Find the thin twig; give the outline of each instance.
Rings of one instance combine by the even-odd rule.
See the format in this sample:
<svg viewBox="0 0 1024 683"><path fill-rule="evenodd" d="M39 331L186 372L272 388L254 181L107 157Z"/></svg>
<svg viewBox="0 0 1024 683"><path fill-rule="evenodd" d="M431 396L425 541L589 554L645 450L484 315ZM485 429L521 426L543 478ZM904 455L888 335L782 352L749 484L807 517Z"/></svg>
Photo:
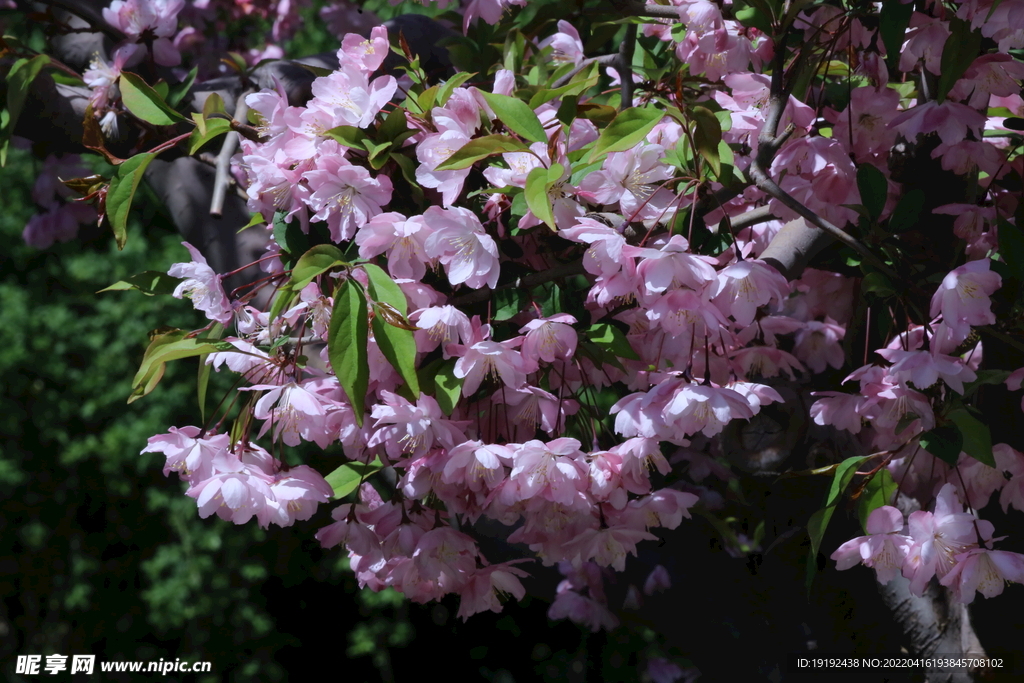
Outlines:
<svg viewBox="0 0 1024 683"><path fill-rule="evenodd" d="M230 161L236 150L239 143L239 133L230 130L225 137L217 161L216 172L210 210L210 215L217 217L222 216L226 192L230 179ZM247 96L253 92L252 90L244 90L237 99L234 115L234 121L245 121L248 113L248 107L245 101Z"/></svg>
<svg viewBox="0 0 1024 683"><path fill-rule="evenodd" d="M620 49L616 66L619 73L621 94L620 111L632 107L634 90L632 64L636 41L638 28L636 24L631 24L626 27L626 34Z"/></svg>
<svg viewBox="0 0 1024 683"><path fill-rule="evenodd" d="M581 72L595 63L602 65L612 65L616 63L619 58L619 54L611 54L590 58L584 59L578 66L559 78L552 84L552 88L559 88L566 84L574 77Z"/></svg>
<svg viewBox="0 0 1024 683"><path fill-rule="evenodd" d="M808 222L859 253L866 261L892 279L898 280L898 275L857 239L822 217L786 192L773 180L768 172L777 152L794 131L792 124L778 135L778 128L790 96L789 88L785 81L785 47L783 34L776 46L776 58L772 73L769 101L764 124L758 139L758 150L751 161L747 174L754 185L802 217ZM794 74L799 70L794 66Z"/></svg>

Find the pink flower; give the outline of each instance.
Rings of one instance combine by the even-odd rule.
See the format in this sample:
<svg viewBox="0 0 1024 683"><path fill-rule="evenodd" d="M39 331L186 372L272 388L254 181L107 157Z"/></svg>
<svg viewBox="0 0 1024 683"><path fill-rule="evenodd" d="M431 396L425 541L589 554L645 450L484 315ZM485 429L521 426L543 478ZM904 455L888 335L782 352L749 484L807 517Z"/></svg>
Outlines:
<svg viewBox="0 0 1024 683"><path fill-rule="evenodd" d="M503 14L507 12L510 6L526 6L526 0L470 0L464 9L464 33L468 33L469 26L479 17L489 24L498 24Z"/></svg>
<svg viewBox="0 0 1024 683"><path fill-rule="evenodd" d="M416 567L422 577L434 580L446 579L452 583L461 585L467 575L472 574L476 568L477 547L472 538L449 527L442 526L424 533L420 539L412 556Z"/></svg>
<svg viewBox="0 0 1024 683"><path fill-rule="evenodd" d="M944 46L950 34L948 22L936 17L931 17L916 11L912 16L906 42L903 47L899 64L899 70L905 72L912 72L919 61L923 60L925 69L936 75L940 73L940 64Z"/></svg>
<svg viewBox="0 0 1024 683"><path fill-rule="evenodd" d="M404 398L388 391L381 391L384 404L375 405L370 415L375 419L374 432L367 445L372 447L383 444L390 458L397 458L404 454L409 454L414 458L421 457L436 447L452 448L466 439L461 428L466 424L446 420L435 399L425 394L421 395L414 405Z"/></svg>
<svg viewBox="0 0 1024 683"><path fill-rule="evenodd" d="M762 261L748 259L728 266L717 274L717 281L709 294L723 312L731 314L738 325L746 326L752 323L759 307L774 301L778 306L789 294L789 286L785 278L775 269Z"/></svg>
<svg viewBox="0 0 1024 683"><path fill-rule="evenodd" d="M382 108L393 96L397 88L397 81L391 76L380 76L370 82L365 72L343 63L338 69L328 76L316 78L311 87L314 97L307 105L307 111L301 116L304 121L327 130L342 125L348 125L360 128L368 127Z"/></svg>
<svg viewBox="0 0 1024 683"><path fill-rule="evenodd" d="M209 319L223 324L230 323L233 316L232 307L223 289L221 276L215 273L201 253L194 247L186 242L182 242L192 256L192 262L173 264L168 271L169 276L185 279L178 284L173 293L174 298L189 298L196 309L204 312Z"/></svg>
<svg viewBox="0 0 1024 683"><path fill-rule="evenodd" d="M658 592L662 592L671 588L672 583L668 572L666 568L659 564L650 573L644 583L643 592L646 595L651 596Z"/></svg>
<svg viewBox="0 0 1024 683"><path fill-rule="evenodd" d="M845 337L845 328L826 317L825 322L809 321L797 331L795 337L794 354L803 361L816 373L824 372L827 365L837 369L842 367L845 361L845 355L840 341Z"/></svg>
<svg viewBox="0 0 1024 683"><path fill-rule="evenodd" d="M370 74L379 69L390 50L390 46L386 26L380 25L372 28L369 40L356 33L347 33L342 41L342 45L337 54L341 66L352 66L366 74Z"/></svg>
<svg viewBox="0 0 1024 683"><path fill-rule="evenodd" d="M941 313L945 324L959 341L967 337L970 326L995 324L995 317L990 308L991 304L989 297L1001 286L1001 277L996 273L990 271L990 263L988 258L965 263L947 274L931 300L930 315L935 316Z"/></svg>
<svg viewBox="0 0 1024 683"><path fill-rule="evenodd" d="M544 39L537 46L542 49L550 46L552 50L551 61L558 66L565 64L579 65L584 57L584 48L577 30L567 21L559 20L557 24L558 32Z"/></svg>
<svg viewBox="0 0 1024 683"><path fill-rule="evenodd" d="M505 466L512 466L513 452L508 446L485 444L480 441L466 441L457 445L449 450L442 477L443 482L467 487L473 491L493 490L506 477Z"/></svg>
<svg viewBox="0 0 1024 683"><path fill-rule="evenodd" d="M554 433L561 417L563 425L565 416L574 414L579 405L571 400L561 400L552 394L537 387L523 385L513 390L496 392L495 398L496 402L505 404L508 417L515 425L522 425L532 436L538 426L550 434Z"/></svg>
<svg viewBox="0 0 1024 683"><path fill-rule="evenodd" d="M306 382L302 385L292 382L284 385L254 385L242 389L258 391L268 390L266 394L260 398L255 407L254 417L265 421L259 434L261 438L272 426L274 440L280 438L287 446L296 446L303 440L312 441L325 448L338 436L327 430L326 409L332 402L311 390Z"/></svg>
<svg viewBox="0 0 1024 683"><path fill-rule="evenodd" d="M481 341L468 347L456 363L454 371L455 376L464 379L462 390L463 395L472 396L486 377L500 378L506 387L516 389L526 382L526 375L521 354L514 349L522 339L514 339L503 342Z"/></svg>
<svg viewBox="0 0 1024 683"><path fill-rule="evenodd" d="M560 230L559 234L571 241L587 243L593 245L585 252L583 260L584 268L590 273L595 275L610 276L620 271L623 267L623 248L626 244L625 238L616 230L592 218L579 218L575 227ZM631 264L633 259L628 259Z"/></svg>
<svg viewBox="0 0 1024 683"><path fill-rule="evenodd" d="M599 566L610 566L620 572L625 570L625 559L627 554L636 555L636 544L643 540L657 540L656 536L648 532L624 526L614 526L600 529L586 529L573 541L580 549L580 560L585 561L592 561Z"/></svg>
<svg viewBox="0 0 1024 683"><path fill-rule="evenodd" d="M243 464L235 459L237 466L216 473L208 479L193 485L185 493L196 500L200 517L205 519L215 513L222 519L238 524L243 524L255 516L265 517L269 515L268 500L273 501L270 485L274 479L258 467Z"/></svg>
<svg viewBox="0 0 1024 683"><path fill-rule="evenodd" d="M881 506L870 514L867 521L868 536L864 536L848 541L838 548L830 557L837 562L837 570L846 570L856 564L861 563L876 570L877 578L880 583L887 584L899 574L912 544L912 539L900 533L904 527L904 518L899 510L890 506Z"/></svg>
<svg viewBox="0 0 1024 683"><path fill-rule="evenodd" d="M468 89L456 88L444 107L436 107L430 112L437 133L426 136L416 147L417 160L421 163L416 170L416 180L423 186L438 189L442 194L442 202L445 207L451 207L461 193L464 182L472 169L437 171L437 167L470 141L480 123L480 107Z"/></svg>
<svg viewBox="0 0 1024 683"><path fill-rule="evenodd" d="M314 169L306 172L303 176L312 192L308 200L309 206L316 212L312 219L327 222L333 241L340 242L350 240L370 219L381 212L381 207L391 201L393 187L389 178L383 174L371 178L369 171L361 166L351 164L344 156L344 151L337 142L330 140L320 145Z"/></svg>
<svg viewBox="0 0 1024 683"><path fill-rule="evenodd" d="M894 364L889 370L890 375L900 381L913 383L916 388L923 389L930 387L940 378L951 388L958 393L962 394L964 390L963 383L975 380L977 375L965 365L962 359L954 357L922 350L908 351L886 348L875 352Z"/></svg>
<svg viewBox="0 0 1024 683"><path fill-rule="evenodd" d="M259 523L265 528L271 523L284 527L291 526L296 521L307 521L313 516L319 503L327 503L333 495L333 489L318 472L305 465L298 465L278 473L270 487L272 499L268 499L267 512Z"/></svg>
<svg viewBox="0 0 1024 683"><path fill-rule="evenodd" d="M180 54L170 39L177 31L177 16L184 6L184 0L114 0L109 6L103 9L103 17L113 27L124 33L126 37L140 44L129 48L128 54L141 50L143 45L150 44L156 63L165 66L177 66L181 60ZM132 61L130 57L125 61Z"/></svg>
<svg viewBox="0 0 1024 683"><path fill-rule="evenodd" d="M583 454L580 450L580 442L570 438L558 438L546 444L537 440L528 441L515 450L513 457L514 465L509 479L516 484L519 499L524 500L538 496L549 501L569 506L573 504L578 492L586 491L588 485L587 468L582 462Z"/></svg>
<svg viewBox="0 0 1024 683"><path fill-rule="evenodd" d="M812 396L821 397L811 406L810 414L814 422L819 425L831 425L857 435L861 430L863 417L860 411L867 401L863 396L856 394L847 394L839 392L824 391L820 392L812 392Z"/></svg>
<svg viewBox="0 0 1024 683"><path fill-rule="evenodd" d="M617 627L619 623L618 619L611 613L607 606L591 598L568 589L557 593L554 601L548 611L547 615L549 619L557 620L567 618L578 624L589 628L593 633L601 629L611 630Z"/></svg>
<svg viewBox="0 0 1024 683"><path fill-rule="evenodd" d="M890 119L888 126L903 134L909 140L915 140L919 135L936 132L944 144L953 144L965 139L969 130L979 137L986 119L982 114L968 106L954 101L948 100L940 104L933 100L912 108Z"/></svg>
<svg viewBox="0 0 1024 683"><path fill-rule="evenodd" d="M539 367L538 360L550 363L560 360L568 360L574 355L577 343L577 333L571 326L577 322L575 318L567 314L558 314L549 318L532 320L519 330L521 334L525 333L521 351L527 372L533 372Z"/></svg>
<svg viewBox="0 0 1024 683"><path fill-rule="evenodd" d="M699 431L709 437L721 432L725 425L735 418L751 418L754 413L743 396L731 389L683 383L665 406L662 414L666 423L687 435L693 434Z"/></svg>
<svg viewBox="0 0 1024 683"><path fill-rule="evenodd" d="M386 252L388 260L388 271L393 277L414 280L423 279L428 265L433 260L426 255L425 242L432 232L421 215L407 220L402 214L391 212L376 215L358 230L355 237L360 257L368 259Z"/></svg>
<svg viewBox="0 0 1024 683"><path fill-rule="evenodd" d="M671 288L686 287L699 291L716 280L716 273L705 258L689 253L689 244L685 238L680 235L675 235L660 249L634 247L627 245L622 248L622 253L628 257L642 257L643 259L637 267L637 274L641 279L648 294L659 294Z"/></svg>
<svg viewBox="0 0 1024 683"><path fill-rule="evenodd" d="M457 616L465 620L471 615L487 610L498 612L502 611L501 596L512 596L521 601L525 594L525 589L519 580L528 576L526 572L512 566L512 563L503 563L477 569L470 575L460 593L461 599Z"/></svg>
<svg viewBox="0 0 1024 683"><path fill-rule="evenodd" d="M26 244L36 249L46 249L56 242L64 243L76 238L81 223L89 222L95 220L96 214L94 209L89 206L75 203L59 204L55 202L48 202L49 209L35 215L28 221L23 231L22 236Z"/></svg>
<svg viewBox="0 0 1024 683"><path fill-rule="evenodd" d="M423 332L417 332L417 338L424 336L431 342L420 345L420 351L429 351L435 349L440 342L444 358L448 359L452 356L447 347L453 342L461 344L471 344L473 337L471 322L465 313L450 305L425 308L415 311L410 317Z"/></svg>
<svg viewBox="0 0 1024 683"><path fill-rule="evenodd" d="M433 205L424 213L424 219L429 228L434 231L427 239L424 245L427 255L436 259L446 267L449 281L453 285L464 283L471 288L478 289L486 285L493 288L497 285L499 275L498 250L496 243L484 230L477 216L465 208L442 209Z"/></svg>
<svg viewBox="0 0 1024 683"><path fill-rule="evenodd" d="M972 603L977 591L987 598L992 598L1002 593L1006 582L1024 583L1024 554L980 548L975 548L957 556L955 566L939 581L944 585L952 588L956 601L966 604Z"/></svg>
<svg viewBox="0 0 1024 683"><path fill-rule="evenodd" d="M887 126L887 122L898 113L900 97L898 92L891 88L860 87L852 90L850 102L846 110L835 115L835 125L833 131L833 138L847 145L852 138L852 150L858 160L865 160L875 154L887 152L896 141L897 132Z"/></svg>
<svg viewBox="0 0 1024 683"><path fill-rule="evenodd" d="M212 476L213 470L213 459L219 453L228 449L230 445L230 438L228 434L212 435L200 437L201 432L198 427L189 426L181 428L171 427L167 434L150 437L147 446L139 453L159 452L167 456L163 472L166 477L172 471L178 472L180 478L191 483L196 483Z"/></svg>
<svg viewBox="0 0 1024 683"><path fill-rule="evenodd" d="M677 196L672 191L661 186L661 182L673 177L673 168L661 162L665 150L659 145L642 143L633 149L608 155L601 170L588 173L581 182L580 195L594 202L607 205L618 204L620 212L629 220L664 220Z"/></svg>
<svg viewBox="0 0 1024 683"><path fill-rule="evenodd" d="M936 498L935 512L917 511L911 514L908 519L909 530L914 542L903 565L903 575L910 580L910 590L916 595L921 595L927 582L936 575L942 580L956 564L954 557L977 545L978 540L975 530L976 523L984 536L991 535L991 524L963 512L962 504L957 500L954 487L950 484L945 484Z"/></svg>

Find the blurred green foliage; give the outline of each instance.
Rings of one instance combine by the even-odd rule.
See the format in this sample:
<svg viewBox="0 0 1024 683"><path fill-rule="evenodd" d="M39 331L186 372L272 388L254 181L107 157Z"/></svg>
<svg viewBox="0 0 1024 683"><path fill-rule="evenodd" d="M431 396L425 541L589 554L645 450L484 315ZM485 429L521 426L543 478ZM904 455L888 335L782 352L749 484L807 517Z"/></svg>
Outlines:
<svg viewBox="0 0 1024 683"><path fill-rule="evenodd" d="M315 591L339 593L335 611L346 616L334 637L338 638L359 619L356 585L341 552L322 553L311 540L313 530L329 521L327 509L306 528L263 531L253 524L238 527L215 518L201 520L177 476L163 477L161 454L139 454L149 436L196 421L195 360L175 362L156 392L128 408L125 403L150 330L166 323L195 328L203 323L187 301L147 297L136 292L94 293L117 280L148 269L163 270L188 256L151 203L142 202L126 250L118 253L109 234L93 226L85 227L77 240L41 252L24 245L20 233L35 209L29 198L38 165L27 153L16 151L1 176L6 208L0 216L0 234L7 246L0 255L0 591L0 658L4 678L12 681L14 654L96 654L103 660L209 659L215 673L207 681L271 681L287 679L283 648L299 648L310 626L282 607L291 597L297 610ZM351 655L372 655L379 663L387 660L365 634L381 633L382 614L369 603L361 609L375 618L354 630ZM389 621L387 645L402 646L412 638L411 628ZM224 378L213 377L211 397ZM367 658L367 675L375 676Z"/></svg>

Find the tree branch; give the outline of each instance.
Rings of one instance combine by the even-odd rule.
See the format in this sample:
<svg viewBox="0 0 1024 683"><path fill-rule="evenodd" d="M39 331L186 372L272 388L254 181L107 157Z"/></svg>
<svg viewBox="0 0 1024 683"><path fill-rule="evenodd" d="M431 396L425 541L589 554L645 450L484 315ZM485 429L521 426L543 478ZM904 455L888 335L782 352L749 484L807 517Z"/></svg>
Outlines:
<svg viewBox="0 0 1024 683"><path fill-rule="evenodd" d="M768 171L777 152L793 132L793 125L788 126L781 134L776 133L790 95L784 76L785 45L783 36L776 48L776 58L772 73L769 101L764 125L758 137L758 149L747 171L748 177L756 187L775 199L829 236L852 248L869 263L892 279L898 279L896 273L883 262L861 242L813 211L783 190L771 177Z"/></svg>
<svg viewBox="0 0 1024 683"><path fill-rule="evenodd" d="M650 3L645 3L640 0L628 0L624 2L621 0L611 0L620 15L628 16L671 19L677 22L680 21L680 15L677 7Z"/></svg>
<svg viewBox="0 0 1024 683"><path fill-rule="evenodd" d="M632 76L632 62L638 33L636 24L629 24L626 30L626 35L621 45L616 65L619 73L621 94L620 111L624 110L632 106L634 86Z"/></svg>
<svg viewBox="0 0 1024 683"><path fill-rule="evenodd" d="M579 73L590 66L595 63L602 65L614 65L619 58L619 54L609 54L585 59L576 67L566 74L557 79L553 84L551 88L558 88L563 86Z"/></svg>
<svg viewBox="0 0 1024 683"><path fill-rule="evenodd" d="M210 211L211 216L219 217L222 215L225 196L230 180L230 163L239 143L239 133L230 130L225 137L219 154L217 158L216 173ZM245 101L246 97L253 91L249 88L237 97L233 120L240 122L245 121L249 109Z"/></svg>

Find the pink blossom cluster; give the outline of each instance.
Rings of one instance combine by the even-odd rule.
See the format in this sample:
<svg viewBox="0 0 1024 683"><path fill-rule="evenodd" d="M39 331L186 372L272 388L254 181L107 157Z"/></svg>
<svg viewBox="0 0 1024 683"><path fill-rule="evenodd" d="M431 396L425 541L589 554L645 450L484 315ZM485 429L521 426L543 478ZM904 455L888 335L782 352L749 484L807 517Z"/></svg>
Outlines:
<svg viewBox="0 0 1024 683"><path fill-rule="evenodd" d="M595 628L615 625L600 583L604 568L620 570L656 527L675 529L699 499L664 457L663 448L705 443L784 397L776 387L784 381L826 379L848 362L842 345L853 316L854 279L809 267L790 282L761 255L795 211L751 184L704 215L728 246L698 254L692 223L701 199L727 188L716 178L694 178L694 128L684 113L668 113L621 147L595 154L605 128L581 115L568 120L559 99L532 103L535 84L508 70L455 87L437 87L422 107L402 101L396 78L377 74L390 47L385 27L343 37L338 69L313 81L311 101L292 107L281 90L249 95L262 141L241 141L250 209L300 226L322 223L350 260L292 290L281 260L266 269L287 303L276 316L229 297L198 251L169 272L183 279L174 296L188 296L211 321L234 326L233 351L212 353L207 362L244 375L260 433L286 444L343 445L347 462L394 467L398 483L388 501L366 483L316 536L327 547L345 544L361 586L396 588L418 602L461 594L461 616L500 608L500 595L523 596L523 568L486 562L471 531L483 516L510 528L508 539L564 572L552 612ZM967 259L936 281L930 303L847 378L857 392L817 391L809 414L816 424L848 431L886 458L888 472L933 511L904 515L887 505L871 513L867 536L846 543L833 555L842 570L862 561L885 582L903 573L918 594L935 577L966 602L1021 578L1020 556L990 549L991 525L962 510L964 503L979 511L998 490L1003 508L1024 509L1023 456L1004 443L994 448L995 469L965 454L956 469L921 449L931 431L948 425L982 368L982 348L973 330L995 323L991 297L1003 284L994 267L1000 222L1016 211L1017 198L990 183L973 204L937 208L957 216L954 234L965 240ZM934 156L948 172L998 178L1020 160L983 136L986 106L1020 107L1018 61L979 56L943 100L914 100L889 85L883 41L863 23L823 6L800 18L808 43L833 41L857 56L862 78L838 110L786 96L778 125L785 137L768 170L784 192L818 216L844 227L863 222L884 226L905 196L888 168L894 144L934 135ZM775 48L758 30L725 18L717 3L673 1L685 30L677 44L674 23L646 23L644 31L672 44L677 59L711 86L702 104L718 120L734 173L745 174L764 139L772 78L758 72ZM185 428L150 441L188 483L204 517L215 512L237 522L306 519L332 492L307 468L285 467L254 445ZM527 278L575 257L586 280L573 315L519 299L513 311L474 314L459 301L510 289L528 291ZM339 380L329 347L338 286L358 292L354 316L372 315L363 384ZM898 60L900 71L937 73L950 19L916 12ZM564 20L537 42L537 58L576 68L587 58L579 32ZM990 12L978 3L962 3L960 13L994 40L1017 46L1006 1ZM414 330L411 362L426 388L417 395L380 324ZM858 181L867 166L885 178L881 211L869 219ZM384 125L403 134L383 167L359 140L376 138ZM371 292L370 264L383 270L407 306L400 311ZM474 0L466 6L466 28L477 18L496 23L513 2ZM457 168L445 167L462 149L499 137L503 148ZM424 193L423 207L393 211L398 202L399 182ZM766 206L771 218L732 232L731 219ZM608 427L595 407L597 393L611 394ZM632 104L644 108L652 95L638 91ZM458 386L445 404L443 378ZM1006 380L1018 391L1024 370Z"/></svg>
<svg viewBox="0 0 1024 683"><path fill-rule="evenodd" d="M196 500L200 516L206 518L213 514L237 524L245 523L254 517L264 529L273 524L290 527L295 521L307 521L314 513L318 504L328 502L333 490L316 471L305 465L286 467L260 446L250 443L231 443L229 435L205 433L197 427L171 428L167 434L150 437L148 446L141 452L158 452L166 455L165 476L173 471L190 484L186 494Z"/></svg>
<svg viewBox="0 0 1024 683"><path fill-rule="evenodd" d="M848 541L831 555L840 571L860 563L875 569L879 582L888 583L900 573L910 581L910 590L917 595L922 595L927 584L934 576L943 585L949 587L958 602L971 603L978 591L988 599L1001 594L1007 582L1024 583L1024 554L991 549L993 527L991 523L977 518L973 513L965 512L952 484L946 484L937 495L934 512L924 511L911 512L905 523L903 514L896 507L882 506L872 512L867 521L868 535Z"/></svg>

